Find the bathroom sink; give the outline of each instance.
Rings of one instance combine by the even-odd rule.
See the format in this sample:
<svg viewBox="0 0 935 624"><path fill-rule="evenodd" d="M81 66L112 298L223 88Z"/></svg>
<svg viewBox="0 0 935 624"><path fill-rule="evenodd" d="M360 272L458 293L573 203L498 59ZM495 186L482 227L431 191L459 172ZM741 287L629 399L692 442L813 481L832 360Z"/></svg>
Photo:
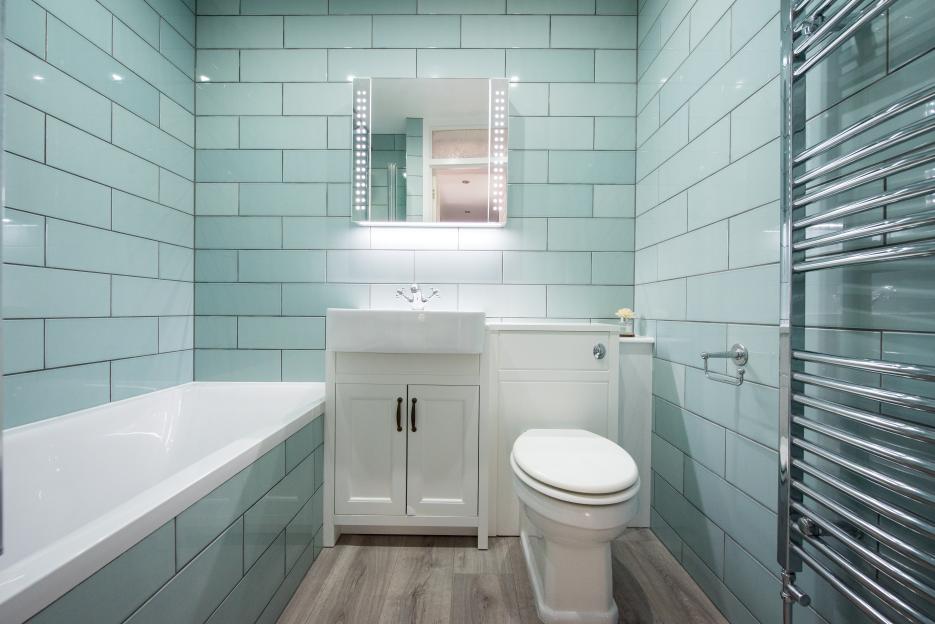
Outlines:
<svg viewBox="0 0 935 624"><path fill-rule="evenodd" d="M483 352L486 331L484 312L389 310L327 309L326 349L337 352L416 353L454 353L475 354Z"/></svg>

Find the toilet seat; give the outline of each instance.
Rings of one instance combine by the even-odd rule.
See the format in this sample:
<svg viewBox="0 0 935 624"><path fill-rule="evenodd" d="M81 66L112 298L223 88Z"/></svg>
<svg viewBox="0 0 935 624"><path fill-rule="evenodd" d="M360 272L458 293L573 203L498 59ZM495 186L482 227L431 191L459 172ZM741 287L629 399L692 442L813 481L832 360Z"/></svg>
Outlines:
<svg viewBox="0 0 935 624"><path fill-rule="evenodd" d="M641 484L635 463L626 451L611 441L588 431L573 429L531 429L519 436L514 444L511 456L511 465L516 476L529 487L550 498L581 505L611 505L625 501L636 495Z"/></svg>

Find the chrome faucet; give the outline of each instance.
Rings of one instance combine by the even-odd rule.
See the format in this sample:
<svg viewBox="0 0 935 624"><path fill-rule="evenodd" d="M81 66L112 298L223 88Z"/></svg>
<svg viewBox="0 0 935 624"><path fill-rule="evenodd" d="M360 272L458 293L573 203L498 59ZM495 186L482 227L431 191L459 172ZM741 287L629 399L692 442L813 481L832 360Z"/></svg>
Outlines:
<svg viewBox="0 0 935 624"><path fill-rule="evenodd" d="M397 289L396 296L401 297L410 303L411 309L416 310L423 310L427 302L435 296L440 296L438 289L432 287L432 292L426 297L418 284L410 284L408 295L403 288Z"/></svg>

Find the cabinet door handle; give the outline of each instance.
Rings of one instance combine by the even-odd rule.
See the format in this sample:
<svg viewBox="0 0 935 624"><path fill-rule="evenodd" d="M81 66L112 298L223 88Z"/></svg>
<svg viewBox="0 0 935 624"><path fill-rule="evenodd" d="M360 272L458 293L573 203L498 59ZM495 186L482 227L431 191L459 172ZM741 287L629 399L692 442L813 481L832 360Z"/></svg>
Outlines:
<svg viewBox="0 0 935 624"><path fill-rule="evenodd" d="M417 399L412 397L411 404L412 402L411 413L411 432L417 432L416 421L416 407Z"/></svg>
<svg viewBox="0 0 935 624"><path fill-rule="evenodd" d="M396 424L397 432L402 432L401 417L401 406L403 401L402 397L397 397L396 420Z"/></svg>

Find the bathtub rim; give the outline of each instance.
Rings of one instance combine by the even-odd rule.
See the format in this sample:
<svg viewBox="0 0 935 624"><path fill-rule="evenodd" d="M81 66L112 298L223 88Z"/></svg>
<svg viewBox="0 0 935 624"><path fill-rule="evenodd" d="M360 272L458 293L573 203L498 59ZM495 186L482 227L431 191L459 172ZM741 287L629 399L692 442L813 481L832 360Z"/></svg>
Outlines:
<svg viewBox="0 0 935 624"><path fill-rule="evenodd" d="M222 386L257 387L307 386L309 390L317 390L314 400L303 402L285 413L286 424L268 432L272 426L258 429L253 437L232 441L152 487L142 491L86 525L20 560L3 572L20 576L0 586L0 611L13 622L23 622L34 616L221 485L324 413L325 399L325 384L321 382L232 382L196 381L178 385L7 429L4 434L45 425L59 420L76 418L91 411L196 387Z"/></svg>

